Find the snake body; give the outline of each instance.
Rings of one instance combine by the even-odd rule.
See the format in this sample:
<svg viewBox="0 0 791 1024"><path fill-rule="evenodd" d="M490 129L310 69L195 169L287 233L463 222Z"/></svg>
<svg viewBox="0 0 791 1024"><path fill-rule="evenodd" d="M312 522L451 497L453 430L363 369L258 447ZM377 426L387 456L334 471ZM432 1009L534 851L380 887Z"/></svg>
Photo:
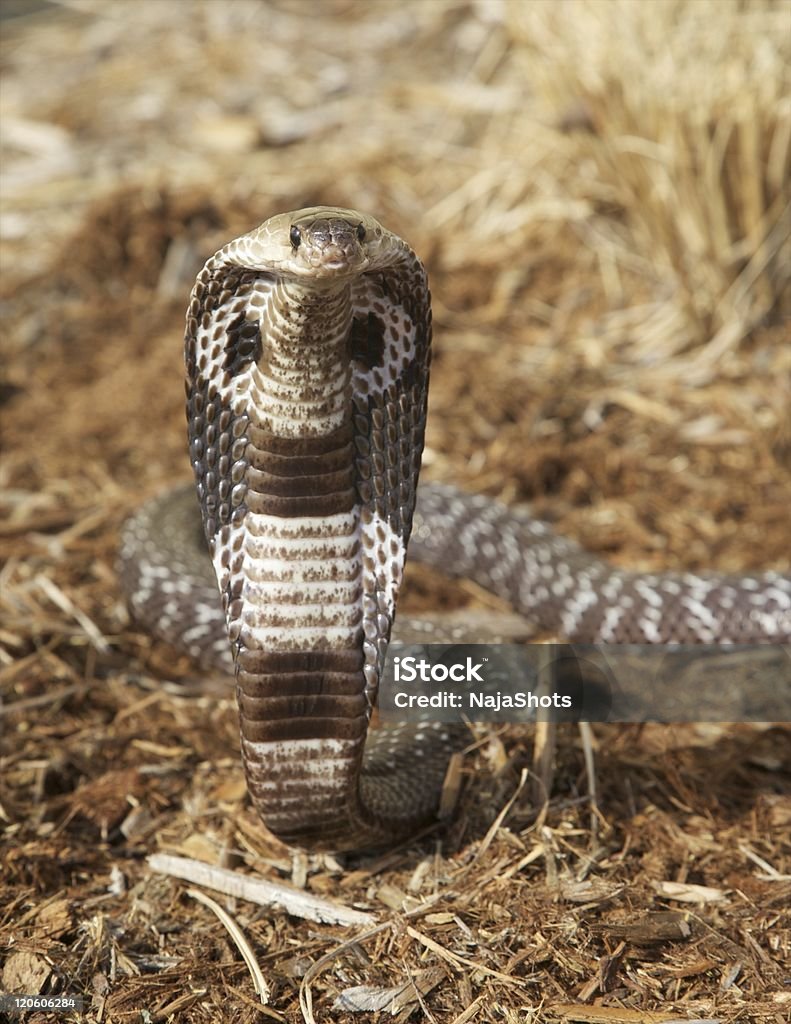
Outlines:
<svg viewBox="0 0 791 1024"><path fill-rule="evenodd" d="M135 616L206 663L235 670L244 764L253 803L270 829L290 844L337 849L373 846L413 830L433 817L449 753L462 742L458 728L427 724L406 738L402 729L378 730L366 748L366 736L390 635L414 516L412 555L477 580L535 621L574 640L621 642L742 642L791 639L791 579L773 572L755 576L641 575L618 570L553 533L547 525L489 499L438 485L417 486L425 423L431 335L430 297L424 268L407 243L357 211L318 207L277 216L216 252L198 276L188 308L185 346L189 444L203 528L216 581L206 578L193 506L181 491L164 495L143 507L124 527L120 555L122 581Z"/></svg>

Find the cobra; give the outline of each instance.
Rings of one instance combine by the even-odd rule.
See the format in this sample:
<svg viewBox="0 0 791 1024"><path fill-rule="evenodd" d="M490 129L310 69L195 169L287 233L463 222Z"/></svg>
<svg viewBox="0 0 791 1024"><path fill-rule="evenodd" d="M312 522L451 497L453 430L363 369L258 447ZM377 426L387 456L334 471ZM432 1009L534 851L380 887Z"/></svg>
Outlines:
<svg viewBox="0 0 791 1024"><path fill-rule="evenodd" d="M417 485L424 437L431 342L430 296L425 270L410 246L370 217L352 210L318 207L278 215L220 249L199 273L189 304L185 341L188 435L201 519L216 582L206 577L209 561L197 538L195 500L180 489L145 505L123 528L120 553L121 578L136 618L201 661L235 673L244 764L252 802L269 828L289 844L337 850L378 846L433 820L449 755L465 741L459 727L368 729L393 624L410 535L412 556L477 580L536 623L571 640L616 642L787 642L791 637L791 578L772 572L747 576L629 573L597 559L526 513L444 485Z"/></svg>

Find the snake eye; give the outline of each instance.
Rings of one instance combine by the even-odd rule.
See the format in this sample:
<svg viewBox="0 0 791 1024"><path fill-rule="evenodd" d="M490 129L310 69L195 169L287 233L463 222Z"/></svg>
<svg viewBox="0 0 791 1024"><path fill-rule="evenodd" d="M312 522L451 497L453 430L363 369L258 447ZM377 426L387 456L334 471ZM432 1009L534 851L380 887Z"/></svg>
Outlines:
<svg viewBox="0 0 791 1024"><path fill-rule="evenodd" d="M298 249L301 242L301 233L299 227L295 225L293 225L290 230L290 241L292 246L294 250Z"/></svg>
<svg viewBox="0 0 791 1024"><path fill-rule="evenodd" d="M364 241L366 234L366 230L363 224L361 223L357 226L356 233L357 237L360 242Z"/></svg>

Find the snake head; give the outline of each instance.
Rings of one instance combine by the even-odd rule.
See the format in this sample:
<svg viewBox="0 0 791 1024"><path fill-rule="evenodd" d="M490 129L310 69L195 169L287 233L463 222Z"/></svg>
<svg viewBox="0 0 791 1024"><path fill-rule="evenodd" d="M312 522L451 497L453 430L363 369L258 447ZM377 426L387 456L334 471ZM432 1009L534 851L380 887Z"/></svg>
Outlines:
<svg viewBox="0 0 791 1024"><path fill-rule="evenodd" d="M285 277L331 282L351 278L366 272L374 271L392 260L394 251L401 243L373 218L353 210L330 207L312 207L275 216L266 221L255 230L237 240L238 251L234 253L235 258L246 267L273 271Z"/></svg>

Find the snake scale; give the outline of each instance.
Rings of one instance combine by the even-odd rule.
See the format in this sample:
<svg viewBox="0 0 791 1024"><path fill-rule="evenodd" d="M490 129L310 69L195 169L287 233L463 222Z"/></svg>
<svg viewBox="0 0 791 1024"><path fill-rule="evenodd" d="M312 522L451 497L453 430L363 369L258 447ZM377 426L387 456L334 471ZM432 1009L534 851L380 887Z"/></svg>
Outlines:
<svg viewBox="0 0 791 1024"><path fill-rule="evenodd" d="M448 757L464 743L458 728L436 724L373 730L366 746L368 725L393 624L409 539L411 556L476 580L535 622L572 640L620 643L778 641L791 640L791 578L772 572L751 576L629 573L597 559L527 514L445 485L417 485L425 426L431 335L430 295L424 267L409 246L370 217L351 210L317 207L276 216L216 252L198 275L188 307L185 343L188 435L202 524L215 576L201 547L194 496L177 489L147 503L123 528L120 551L121 580L135 617L204 663L235 672L244 763L252 802L269 828L289 844L340 850L380 845L423 825L434 817Z"/></svg>

